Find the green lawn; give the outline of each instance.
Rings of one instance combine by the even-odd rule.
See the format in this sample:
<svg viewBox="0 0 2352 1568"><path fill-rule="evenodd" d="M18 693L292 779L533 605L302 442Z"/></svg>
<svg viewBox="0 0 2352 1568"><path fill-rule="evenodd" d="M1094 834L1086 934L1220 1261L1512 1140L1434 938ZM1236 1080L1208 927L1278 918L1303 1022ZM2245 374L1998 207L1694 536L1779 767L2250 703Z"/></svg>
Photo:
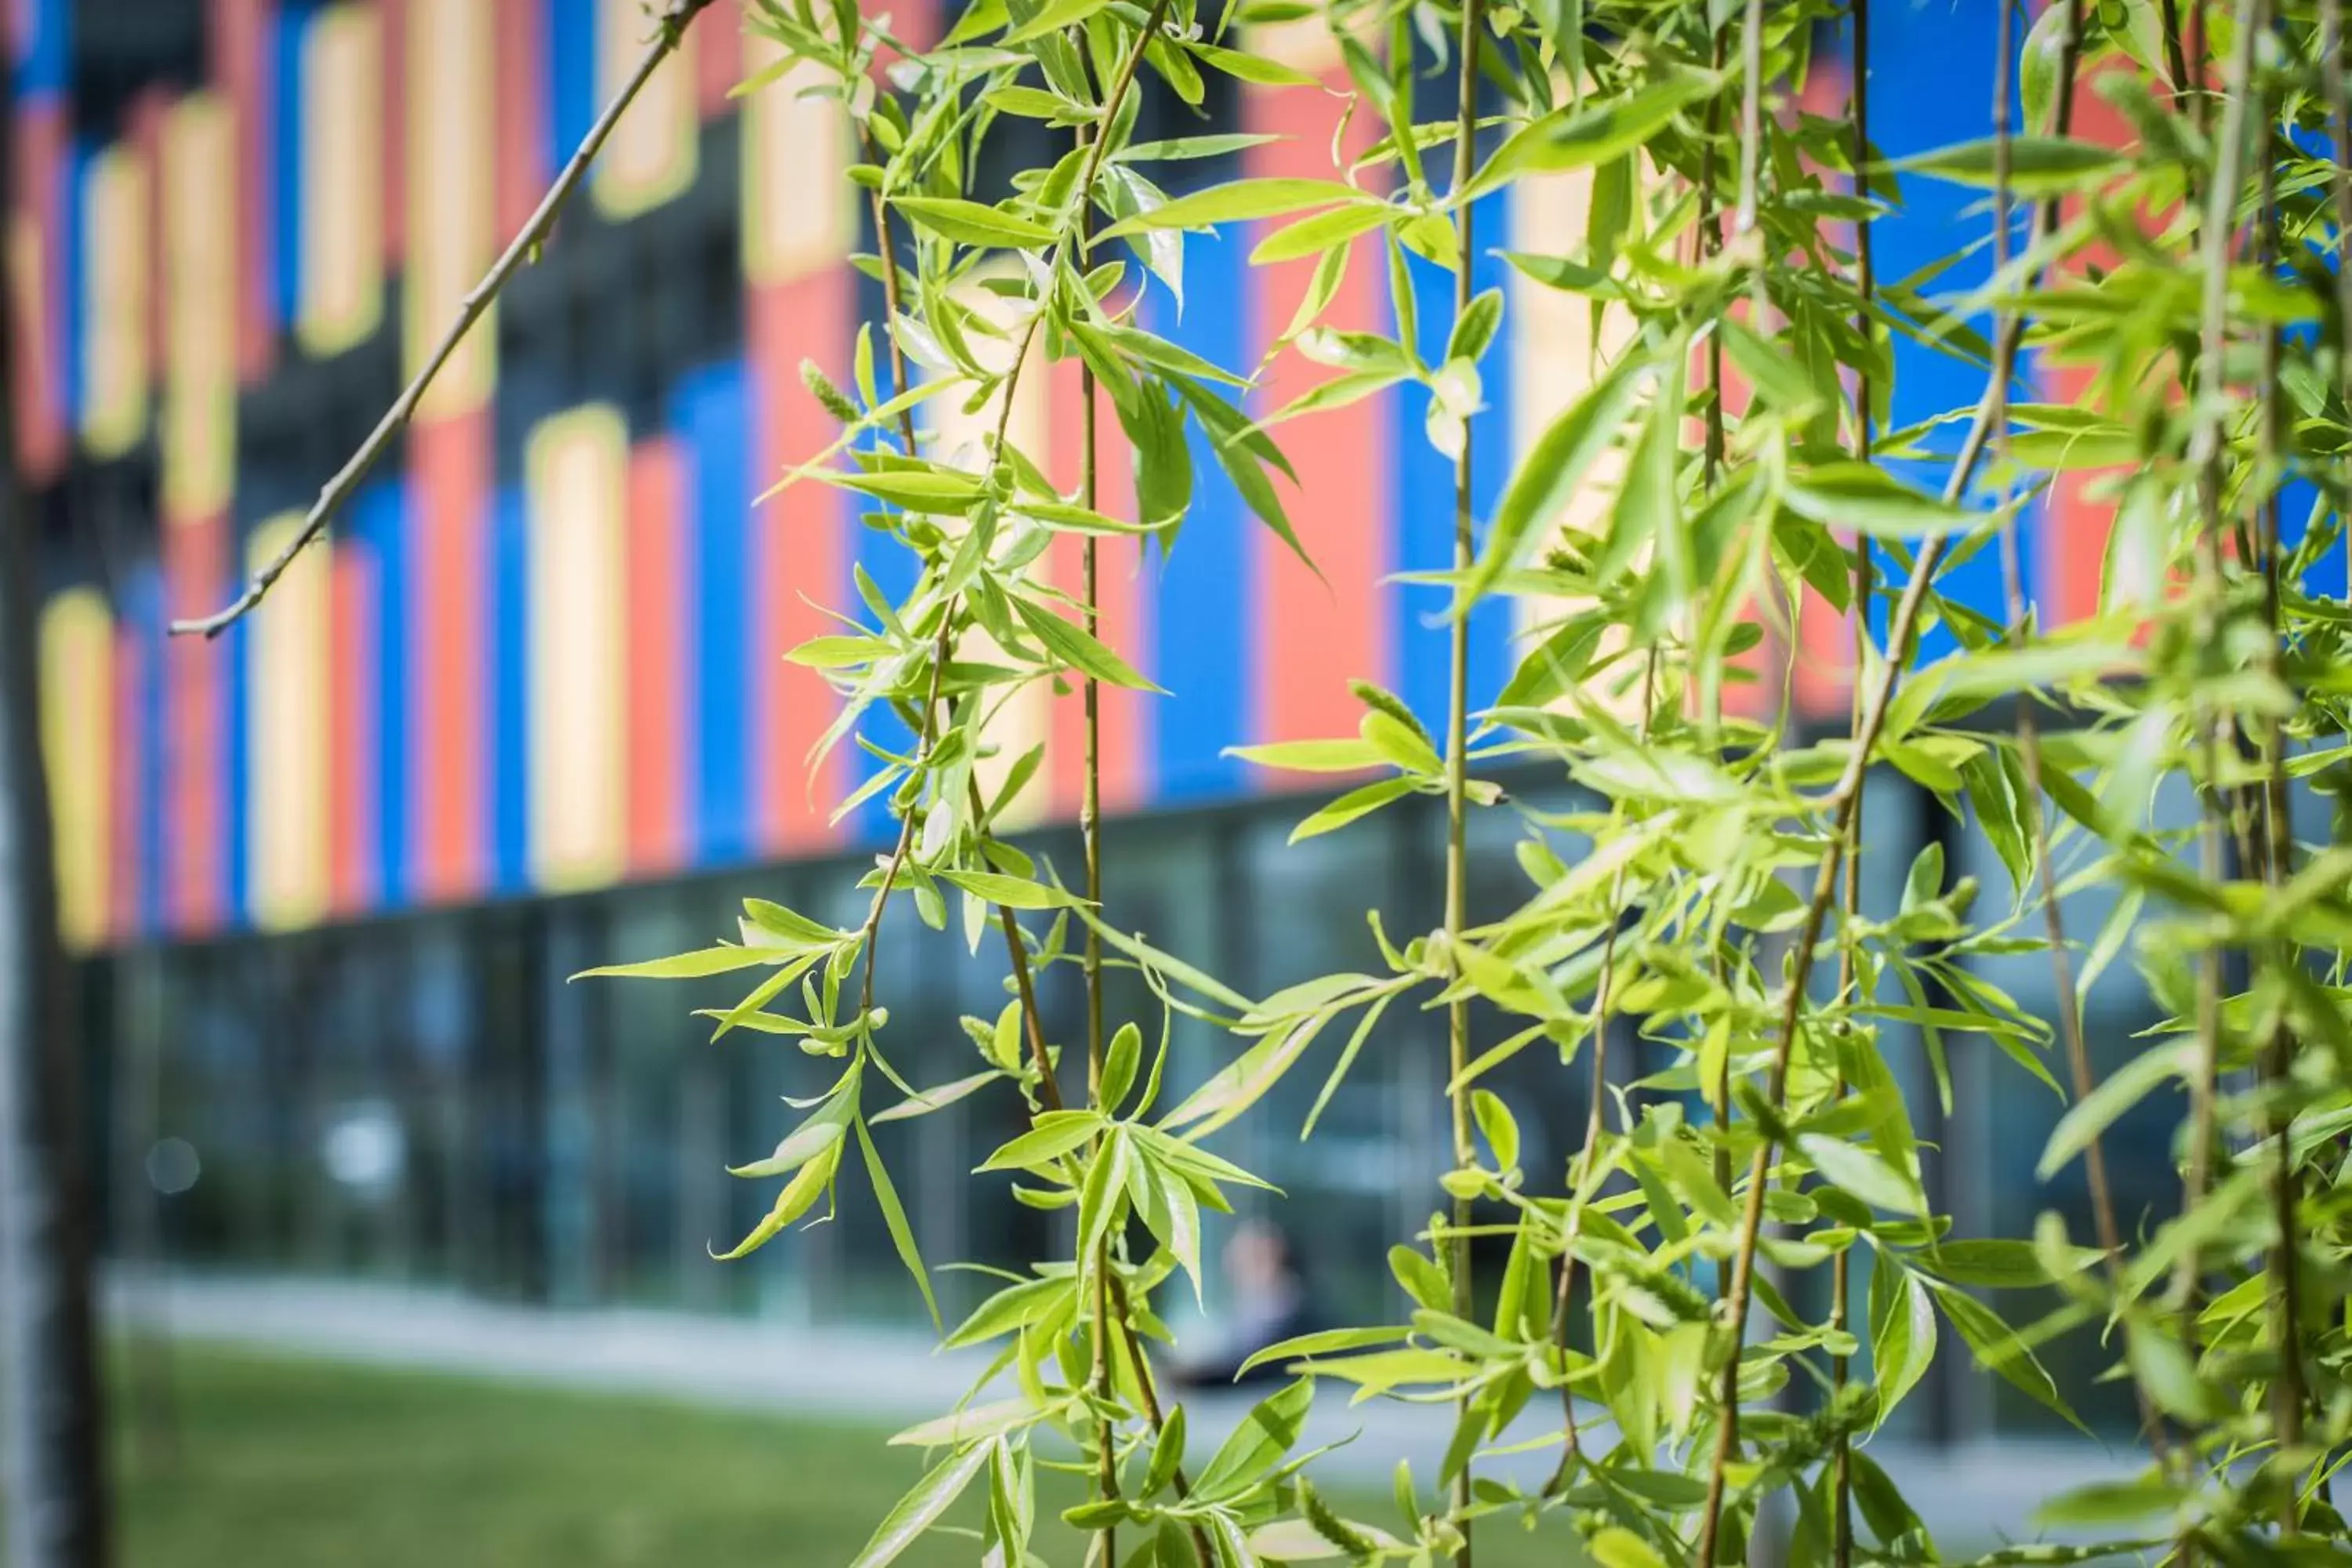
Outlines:
<svg viewBox="0 0 2352 1568"><path fill-rule="evenodd" d="M130 1568L616 1568L637 1564L707 1568L740 1563L815 1568L845 1563L917 1469L912 1453L883 1447L879 1433L663 1403L180 1347L171 1356L180 1455L167 1468L124 1433L121 1501ZM1527 1568L1562 1562L1558 1540L1499 1524L1480 1533L1481 1568ZM971 1538L933 1537L900 1560L925 1568L977 1561ZM1076 1568L1084 1554L1074 1534L1040 1539L1048 1561ZM1389 1524L1392 1504L1370 1502L1363 1516Z"/></svg>

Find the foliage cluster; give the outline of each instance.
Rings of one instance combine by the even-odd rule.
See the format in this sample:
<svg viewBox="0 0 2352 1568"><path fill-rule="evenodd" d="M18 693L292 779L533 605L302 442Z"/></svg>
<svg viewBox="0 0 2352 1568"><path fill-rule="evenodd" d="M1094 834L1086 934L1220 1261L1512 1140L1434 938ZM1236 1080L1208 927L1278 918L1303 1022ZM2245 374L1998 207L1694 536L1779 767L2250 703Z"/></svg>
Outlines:
<svg viewBox="0 0 2352 1568"><path fill-rule="evenodd" d="M2003 63L1986 137L1891 163L1872 143L1864 73L1841 114L1801 112L1816 47L1867 58L1868 0L977 0L921 50L851 0L762 0L750 9L784 57L746 89L834 100L861 147L887 329L861 339L851 385L810 368L807 390L841 421L831 447L784 478L856 494L915 565L896 600L864 578L838 633L797 654L844 701L828 744L853 743L898 825L865 879L871 912L844 931L752 899L739 941L618 972L675 978L735 971L757 981L716 1028L790 1037L813 1058L813 1093L773 1154L735 1173L778 1184L770 1214L730 1257L824 1209L838 1182L864 1179L927 1300L926 1269L868 1129L968 1095L1020 1095L1029 1128L981 1167L1016 1173L1018 1198L1066 1214L1067 1250L1038 1260L946 1335L997 1349L974 1401L902 1436L937 1461L873 1535L857 1568L879 1568L968 1491L988 1503L977 1554L991 1564L1037 1562L1037 1471L1081 1467L1090 1479L1066 1520L1091 1534L1090 1561L1234 1568L1315 1558L1468 1564L1475 1535L1564 1511L1608 1568L1744 1561L1771 1504L1791 1562L1938 1559L1913 1510L1864 1443L1944 1352L2063 1408L2042 1355L2057 1334L2095 1325L2098 1352L2137 1390L2148 1463L2138 1479L2052 1499L2043 1518L2113 1539L2105 1546L2012 1548L1987 1562L2134 1552L2231 1563L2344 1561L2327 1482L2352 1436L2339 1177L2352 1121L2352 847L2298 840L2292 803L2343 776L2347 606L2301 585L2322 552L2344 547L2340 506L2349 437L2340 237L2352 216L2338 0L2053 0L2034 18L1984 0L1984 47ZM998 830L1037 754L1003 753L998 716L1035 686L1150 686L1101 635L1095 595L1097 541L1138 533L1180 551L1198 448L1212 453L1258 521L1295 550L1296 486L1282 442L1313 439L1313 416L1402 383L1427 389L1428 437L1457 472L1452 566L1428 578L1452 626L1451 710L1441 732L1374 685L1356 735L1246 750L1252 761L1349 776L1299 834L1330 833L1415 794L1445 802L1451 835L1444 904L1404 941L1374 924L1382 972L1328 975L1258 999L1157 950L1103 903L1097 792L1085 805L1085 879L1076 888ZM1314 1058L1333 1084L1392 1007L1446 1019L1454 1165L1415 1243L1391 1257L1410 1321L1323 1331L1272 1352L1297 1375L1213 1453L1188 1448L1183 1412L1160 1394L1148 1349L1165 1331L1153 1298L1180 1274L1196 1279L1212 1218L1259 1182L1203 1141ZM2099 1234L1963 1237L1930 1208L1913 1112L1882 1040L1918 1031L1948 1099L1948 1053L1996 1049L2072 1100L2042 1162L2088 1163ZM1530 180L1590 180L1591 222L1566 254L1510 253L1532 284L1588 307L1600 355L1485 515L1473 515L1472 447L1504 437L1488 426L1481 361L1511 329L1505 295L1472 290L1475 200ZM1279 344L1335 373L1283 407L1253 395L1263 364L1214 364L1148 329L1139 301L1181 287L1185 235L1256 225L1253 260L1313 260L1313 284ZM1349 110L1381 128L1325 177L1200 180L1252 139L1134 137L1152 82L1185 104L1227 76L1256 91L1329 90L1275 41L1318 34L1345 65ZM970 1021L976 1070L920 1089L892 1068L887 1014L873 1004L882 914L892 899L1003 945L1003 1015ZM1397 1476L1395 1515L1338 1516L1296 1448L1308 1401L1325 1387L1452 1403L1457 1432L1440 1474ZM1934 852L1910 868L1897 908L1865 912L1856 837L1873 774L1899 773L1972 818L1998 850L2010 887L1956 880ZM2025 599L2014 520L2071 470L2113 504L2116 523L2096 613L2046 629ZM1980 193L1982 286L1873 277L1869 234L1915 181ZM1858 670L1851 721L1834 734L1747 716L1726 694L1774 668L1804 615L1852 626ZM1480 1079L1530 1050L1590 1081L1591 1121L1565 1167L1525 1168L1511 1114ZM1075 359L1116 420L1088 416L1084 484L1065 492L1008 437L1017 386ZM2170 1217L2116 1215L2101 1134L2135 1104L2184 1088ZM2136 964L2172 1016L2120 1071L2096 1081L2078 1000L2105 969ZM1465 832L1474 811L1517 813L1523 897L1503 919L1466 916ZM1898 336L1981 372L1973 405L1888 428ZM1484 600L1512 600L1533 630L1491 706L1472 710L1466 616ZM1559 1404L1549 1483L1525 1492L1479 1472L1479 1456L1538 1401ZM1228 1032L1231 1059L1174 1104L1162 1103L1171 1017L1202 1017ZM1349 267L1387 268L1401 316L1392 336L1320 323ZM2035 952L2055 966L2056 1017L2022 1009L1979 973L1979 960ZM1034 1002L1049 964L1083 970L1090 1005L1083 1038L1050 1039ZM1424 356L1407 258L1458 279L1442 357ZM2001 558L2008 613L1986 616L1945 593L1946 574L1980 551ZM1536 811L1506 796L1504 769L1538 770L1580 786L1583 806ZM1507 1237L1510 1265L1493 1300L1474 1300L1465 1250L1474 1233ZM1104 972L1123 966L1150 987L1157 1016L1106 1016ZM2025 357L2077 368L2081 406L2035 402ZM2093 931L2064 929L2065 893L2092 882L2124 889ZM1613 1020L1637 1030L1654 1071L1628 1088L1606 1061ZM1052 152L1000 192L981 184L999 141ZM2099 102L2129 128L2119 146L2074 135L2077 103ZM1039 564L1058 534L1084 542L1082 592ZM1103 510L1102 464L1131 466L1136 515ZM1474 999L1509 1020L1499 1045L1471 1052ZM2309 521L2281 518L2283 489L2313 487ZM894 714L915 737L891 750L870 721Z"/></svg>

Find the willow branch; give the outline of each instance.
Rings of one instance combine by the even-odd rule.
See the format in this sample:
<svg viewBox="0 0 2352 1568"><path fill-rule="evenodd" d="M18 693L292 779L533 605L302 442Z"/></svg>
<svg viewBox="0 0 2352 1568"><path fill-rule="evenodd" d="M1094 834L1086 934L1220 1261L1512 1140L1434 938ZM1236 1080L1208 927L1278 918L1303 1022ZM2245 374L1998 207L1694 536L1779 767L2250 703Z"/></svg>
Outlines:
<svg viewBox="0 0 2352 1568"><path fill-rule="evenodd" d="M304 548L313 542L348 500L397 437L409 424L427 390L469 331L513 277L544 243L565 203L655 70L675 51L687 27L712 0L674 0L660 19L656 34L629 77L586 134L520 231L462 302L459 312L422 366L346 464L323 486L294 539L251 575L245 589L226 607L209 616L170 622L169 635L216 637L257 606Z"/></svg>
<svg viewBox="0 0 2352 1568"><path fill-rule="evenodd" d="M1468 617L1457 616L1449 621L1449 698L1445 778L1447 828L1444 928L1451 948L1460 944L1467 925L1467 802ZM1475 174L1476 108L1484 0L1463 0L1453 192L1466 192ZM1469 1056L1469 1005L1467 995L1456 995L1448 1007L1449 1101L1455 1166L1467 1167L1475 1157L1471 1133L1470 1089L1465 1079ZM1465 417L1454 465L1453 564L1457 574L1468 573L1475 559L1472 503L1472 419ZM1458 1194L1452 1199L1451 1279L1454 1313L1465 1321L1475 1315L1469 1243L1470 1199ZM1474 203L1465 198L1454 205L1456 255L1454 311L1459 321L1472 300ZM1472 1525L1466 1515L1472 1498L1470 1468L1465 1460L1454 1478L1452 1497L1462 1542L1454 1554L1455 1568L1472 1568ZM1466 1414L1469 1396L1465 1392L1459 1403Z"/></svg>
<svg viewBox="0 0 2352 1568"><path fill-rule="evenodd" d="M1866 349L1875 341L1872 311L1874 296L1872 219L1868 209L1870 151L1868 111L1869 41L1867 0L1853 0L1853 119L1850 159L1856 190L1864 204L1856 226L1855 256L1857 301L1856 331ZM1857 981L1856 923L1860 914L1859 838L1864 783L1857 780L1854 821L1847 841L1840 909L1839 996L1848 997ZM1853 662L1854 676L1850 722L1858 729L1869 635L1869 609L1874 591L1874 564L1868 536L1857 534L1852 593ZM1836 1428L1832 1447L1832 1568L1851 1568L1853 1553L1851 1434L1842 1421ZM1867 353L1855 382L1857 458L1867 465L1874 446L1874 388ZM1850 1325L1850 1248L1839 1248L1832 1259L1832 1328L1844 1333ZM1840 1353L1831 1361L1833 1393L1842 1396L1850 1380L1851 1357ZM1843 1099L1848 1088L1841 1058L1834 1092Z"/></svg>
<svg viewBox="0 0 2352 1568"><path fill-rule="evenodd" d="M1865 704L1844 768L1824 804L1834 818L1790 961L1768 1079L1767 1101L1778 1111L1785 1103L1786 1084L1815 954L1838 889L1845 852L1858 825L1862 784L1946 545L1953 534L1924 541L1890 626L1884 671ZM1768 1134L1753 1154L1725 1313L1734 1343L1719 1384L1718 1414L1702 1512L1696 1564L1713 1564L1729 1468L1738 1447L1738 1373L1769 1172L1778 1148ZM1954 505L1966 494L1989 441L1996 400L2012 373L2024 321L2013 316L1994 333L1993 368L1945 486L1943 501ZM2056 134L2067 134L2080 57L2082 0L2068 0L2056 90ZM2056 223L2055 197L2039 205L2028 237L2031 254Z"/></svg>

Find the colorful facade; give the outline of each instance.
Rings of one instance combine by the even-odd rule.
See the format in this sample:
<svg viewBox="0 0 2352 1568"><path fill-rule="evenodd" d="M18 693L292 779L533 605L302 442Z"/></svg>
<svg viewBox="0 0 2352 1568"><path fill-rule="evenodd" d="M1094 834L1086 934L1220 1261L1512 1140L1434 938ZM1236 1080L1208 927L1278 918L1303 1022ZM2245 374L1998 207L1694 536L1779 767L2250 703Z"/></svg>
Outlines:
<svg viewBox="0 0 2352 1568"><path fill-rule="evenodd" d="M646 26L637 0L209 0L201 79L141 90L103 127L77 117L69 0L9 0L17 117L11 221L20 457L37 486L80 466L153 466L156 518L127 556L77 549L57 564L42 631L67 929L83 949L355 918L393 909L585 888L841 847L875 828L870 811L834 819L866 761L851 749L806 762L835 710L823 681L782 656L855 599L853 568L898 587L907 565L824 488L751 499L835 433L797 375L804 357L843 377L856 331L880 305L846 258L866 242L834 110L782 84L738 100L728 89L766 57L730 0L698 22L622 128L542 265L560 282L582 234L642 236L685 225L731 239L726 339L695 363L578 375L499 308L444 370L404 442L259 614L215 643L163 637L164 617L214 610L278 542L348 447L284 457L282 386L320 384L349 363L413 370L632 62ZM1225 748L1352 727L1349 677L1374 678L1430 711L1443 706L1444 647L1430 595L1391 577L1443 564L1450 545L1450 468L1423 439L1421 395L1407 389L1291 427L1295 520L1328 588L1249 516L1202 451L1199 498L1171 555L1113 545L1105 574L1109 635L1170 698L1108 697L1106 791L1122 811L1230 797L1273 786ZM1581 385L1595 345L1587 311L1515 276L1493 251L1558 248L1582 232L1582 182L1524 186L1478 212L1478 283L1507 289L1508 330L1489 361L1475 492L1491 505L1520 452ZM1896 155L1972 133L1991 69L1965 6L1900 7L1874 22L1880 141ZM1251 363L1284 328L1307 281L1299 264L1249 268L1246 234L1189 242L1185 298L1147 297L1158 329L1224 363ZM2092 491L2074 479L2026 528L2031 591L2059 619L2091 606L2107 531ZM1246 87L1228 111L1243 127L1287 138L1240 153L1241 174L1318 173L1341 107L1334 95ZM1747 700L1827 718L1845 711L1847 635L1817 608L1793 660L1759 653ZM1877 239L1881 273L1899 277L1978 225L1962 193L1920 184ZM1043 809L1076 809L1077 702L1043 700L1015 720L1046 745ZM1040 376L1025 446L1057 474L1074 466L1077 381ZM1906 349L1896 422L1967 401L1973 372ZM1374 329L1393 320L1383 268L1351 266L1328 319ZM637 331L658 302L624 279L591 300L586 333ZM1474 625L1474 685L1496 689L1517 630L1496 606ZM1850 62L1821 59L1805 94L1826 112L1843 103ZM1424 331L1441 334L1448 279L1417 271ZM1990 551L1955 578L1986 609L1999 595ZM1262 395L1284 400L1321 372L1286 357ZM1337 84L1344 69L1311 41L1290 52ZM919 2L892 7L901 34L937 24Z"/></svg>

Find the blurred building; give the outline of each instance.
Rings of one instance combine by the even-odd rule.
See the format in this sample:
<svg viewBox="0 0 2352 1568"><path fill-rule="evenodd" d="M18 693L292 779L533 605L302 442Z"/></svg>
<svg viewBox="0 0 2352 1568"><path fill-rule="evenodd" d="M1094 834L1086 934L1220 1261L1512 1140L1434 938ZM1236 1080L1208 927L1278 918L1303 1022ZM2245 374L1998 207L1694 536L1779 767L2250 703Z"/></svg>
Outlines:
<svg viewBox="0 0 2352 1568"><path fill-rule="evenodd" d="M565 983L586 965L704 945L754 893L848 924L883 820L871 805L832 821L867 761L849 748L812 774L803 759L833 713L828 691L782 654L856 601L854 569L897 587L904 564L831 490L753 499L835 428L799 382L803 357L842 377L880 294L847 260L870 242L832 109L781 85L729 96L769 56L721 0L656 78L549 246L444 373L405 438L259 613L216 643L164 639L164 619L222 605L368 432L634 60L650 26L638 0L0 0L16 92L10 238L19 443L49 544L43 637L65 925L80 955L116 1242L193 1268L365 1275L569 1305L652 1304L793 1320L919 1316L860 1179L845 1181L843 1217L724 1268L704 1255L745 1230L770 1195L720 1168L766 1151L811 1069L773 1040L708 1042L688 1009L735 998L716 986ZM1335 967L1379 967L1362 910L1407 933L1436 922L1443 824L1412 805L1288 850L1301 800L1223 752L1234 742L1352 731L1359 675L1442 710L1445 645L1426 595L1389 578L1445 561L1452 482L1414 395L1388 394L1287 431L1304 489L1293 512L1328 590L1247 515L1202 450L1200 497L1170 556L1108 548L1108 636L1171 697L1106 696L1110 914L1255 994ZM1386 1019L1311 1142L1295 1134L1330 1061L1321 1049L1227 1143L1289 1193L1312 1268L1349 1310L1381 1312L1381 1245L1425 1223L1444 1157L1441 1028L1412 1013ZM1482 505L1587 373L1594 329L1582 302L1530 287L1495 253L1580 244L1589 181L1521 187L1478 213L1477 281L1509 297L1475 477ZM2060 1101L1978 1037L1946 1042L1969 1103L1934 1176L1965 1226L2019 1234L2050 1204L2088 1230L2078 1171L2042 1189L2030 1173ZM1030 1257L1058 1224L966 1180L1018 1109L984 1096L883 1136L933 1260ZM1979 134L1993 65L1973 7L1882 5L1873 22L1879 141L1895 154ZM925 1083L971 1070L958 1017L1002 1006L995 959L901 916L884 942L894 1059ZM1244 237L1188 241L1184 298L1146 297L1158 329L1225 363L1249 363L1286 322L1306 280L1295 268L1247 268ZM1279 135L1195 176L1319 171L1341 100L1213 82L1201 116L1154 98L1149 134L1248 130ZM1931 838L2000 899L2009 884L1990 847L1911 784L1890 777L1871 795L1864 882L1886 902ZM1849 704L1848 630L1816 605L1801 647L1759 647L1735 700L1834 723ZM2033 594L2056 620L2095 602L2106 521L2074 480L2027 527ZM1039 700L1009 715L1013 731L1045 746L1035 847L1071 867L1079 763L1077 700ZM1968 194L1921 183L1877 238L1880 276L1897 279L1976 235ZM1558 1173L1583 1121L1573 1078L1530 1053L1495 1079L1536 1141L1530 1168ZM1023 445L1062 476L1075 468L1076 375L1063 365L1015 415ZM2116 1134L2122 1197L2136 1215L2170 1202L2160 1109ZM1896 424L1972 400L1979 373L1905 342ZM2032 1419L1959 1372L1913 1418L1946 1434ZM1498 914L1520 897L1514 816L1480 817L1475 902ZM2093 1035L2111 1063L2153 1015L2136 980L2112 976L2094 992ZM1362 257L1338 294L1336 323L1381 328L1393 316L1382 268ZM1475 686L1498 689L1515 628L1491 610L1473 628ZM1801 100L1838 112L1851 68L1824 46ZM1205 1077L1229 1046L1180 1024L1177 1074ZM1449 281L1421 273L1421 331L1441 347ZM2006 960L1987 980L2046 1005L2044 968ZM1990 550L1952 575L1990 613L1999 580ZM901 37L936 37L939 0L896 0ZM1067 1035L1076 999L1057 972L1044 1000ZM2069 910L2086 935L2105 912L2096 889ZM1943 1135L1922 1073L1923 1134ZM952 1311L974 1277L944 1275ZM1980 250L1943 282L1981 278Z"/></svg>

